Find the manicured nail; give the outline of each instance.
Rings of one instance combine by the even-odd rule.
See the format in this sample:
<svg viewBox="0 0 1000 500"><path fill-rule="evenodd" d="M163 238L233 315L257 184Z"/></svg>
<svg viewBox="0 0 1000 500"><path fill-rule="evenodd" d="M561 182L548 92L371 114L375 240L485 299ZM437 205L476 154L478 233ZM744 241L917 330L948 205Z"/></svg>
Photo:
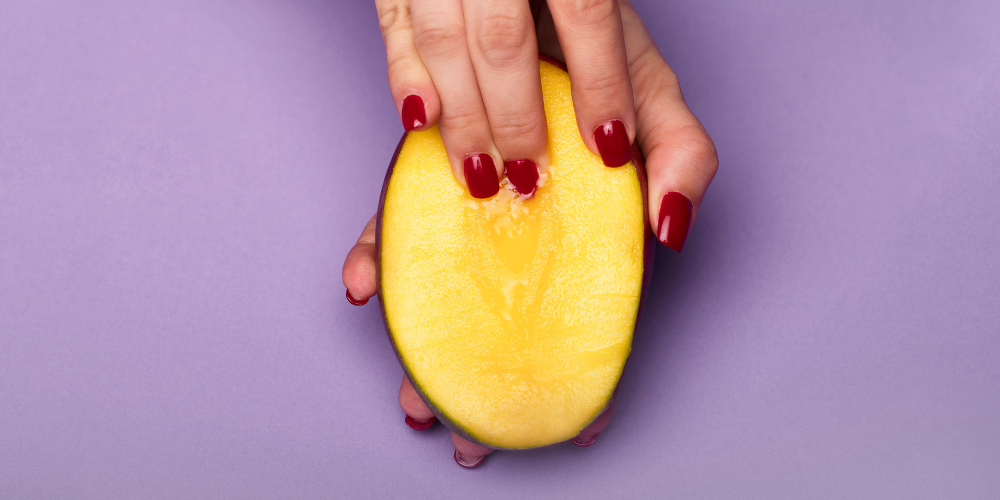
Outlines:
<svg viewBox="0 0 1000 500"><path fill-rule="evenodd" d="M421 97L417 95L409 95L403 101L401 114L404 127L407 132L420 128L426 124L426 116L424 103Z"/></svg>
<svg viewBox="0 0 1000 500"><path fill-rule="evenodd" d="M599 433L594 435L588 440L584 441L578 436L570 441L574 444L579 447L588 447L596 443L598 439Z"/></svg>
<svg viewBox="0 0 1000 500"><path fill-rule="evenodd" d="M407 415L405 419L405 423L411 428L418 431L422 431L427 429L431 427L434 423L436 421L436 417L431 417L431 419L427 421L423 422L418 421Z"/></svg>
<svg viewBox="0 0 1000 500"><path fill-rule="evenodd" d="M469 458L462 455L456 448L454 455L455 462L459 465L465 468L472 468L476 467L482 463L485 457L486 456L482 456L475 458Z"/></svg>
<svg viewBox="0 0 1000 500"><path fill-rule="evenodd" d="M525 195L529 195L535 191L539 176L538 170L536 165L533 161L526 159L518 159L505 161L504 165L506 177L514 186L518 192Z"/></svg>
<svg viewBox="0 0 1000 500"><path fill-rule="evenodd" d="M494 196L499 190L499 181L495 167L495 163L490 155L482 153L467 156L463 163L463 169L467 184L471 195L476 198L488 198Z"/></svg>
<svg viewBox="0 0 1000 500"><path fill-rule="evenodd" d="M346 297L351 304L357 306L361 306L367 304L369 300L368 298L362 300L356 299L353 297L348 289L346 293Z"/></svg>
<svg viewBox="0 0 1000 500"><path fill-rule="evenodd" d="M598 126L594 133L595 140L603 162L607 167L619 167L629 162L631 155L631 149L626 128L621 120L612 120Z"/></svg>
<svg viewBox="0 0 1000 500"><path fill-rule="evenodd" d="M678 192L670 192L665 194L662 200L659 213L658 238L664 245L678 252L682 252L690 226L692 211L692 204L687 197Z"/></svg>

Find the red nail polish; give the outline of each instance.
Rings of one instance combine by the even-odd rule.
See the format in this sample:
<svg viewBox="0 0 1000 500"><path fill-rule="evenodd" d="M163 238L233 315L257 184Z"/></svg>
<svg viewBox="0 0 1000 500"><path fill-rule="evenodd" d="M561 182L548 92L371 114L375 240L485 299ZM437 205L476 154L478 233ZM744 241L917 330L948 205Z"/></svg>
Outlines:
<svg viewBox="0 0 1000 500"><path fill-rule="evenodd" d="M350 293L349 288L346 293L346 297L351 304L357 306L361 306L367 304L369 300L368 298L361 300L355 299Z"/></svg>
<svg viewBox="0 0 1000 500"><path fill-rule="evenodd" d="M495 163L490 155L482 153L467 156L463 163L463 169L467 184L471 195L476 198L488 198L494 196L499 190L499 181L495 167Z"/></svg>
<svg viewBox="0 0 1000 500"><path fill-rule="evenodd" d="M421 97L417 95L409 95L404 100L402 106L401 118L405 129L408 132L424 126L427 123L424 103Z"/></svg>
<svg viewBox="0 0 1000 500"><path fill-rule="evenodd" d="M538 170L536 165L533 161L525 159L519 159L515 160L509 160L504 163L506 177L514 186L519 193L526 195L533 193L536 187L539 176Z"/></svg>
<svg viewBox="0 0 1000 500"><path fill-rule="evenodd" d="M465 468L472 468L476 467L482 463L485 457L486 456L482 456L474 459L469 459L463 455L456 449L454 454L454 458L457 464Z"/></svg>
<svg viewBox="0 0 1000 500"><path fill-rule="evenodd" d="M586 441L581 440L579 436L572 439L571 442L575 445L579 447L588 447L596 443L600 434L596 434L590 439Z"/></svg>
<svg viewBox="0 0 1000 500"><path fill-rule="evenodd" d="M431 417L431 419L427 421L423 422L419 422L407 415L405 418L405 423L411 428L418 431L422 431L427 429L431 427L434 423L436 421L436 417Z"/></svg>
<svg viewBox="0 0 1000 500"><path fill-rule="evenodd" d="M664 195L659 212L658 239L666 246L678 252L682 252L690 226L692 211L692 203L682 194L678 192L669 192Z"/></svg>
<svg viewBox="0 0 1000 500"><path fill-rule="evenodd" d="M631 148L626 129L623 123L619 120L612 120L598 126L594 133L595 140L603 162L607 167L618 167L624 165L630 160L631 154Z"/></svg>

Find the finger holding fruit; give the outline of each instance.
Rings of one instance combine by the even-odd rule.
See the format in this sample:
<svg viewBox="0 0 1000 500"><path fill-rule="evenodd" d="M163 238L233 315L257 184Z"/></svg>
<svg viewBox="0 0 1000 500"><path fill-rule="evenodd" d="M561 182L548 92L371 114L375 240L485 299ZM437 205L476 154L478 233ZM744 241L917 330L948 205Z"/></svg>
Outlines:
<svg viewBox="0 0 1000 500"><path fill-rule="evenodd" d="M508 154L500 159L521 155L530 150L532 142L537 140L530 127L506 137L496 129L512 132L522 128L498 126L502 119L496 119L490 110L498 107L488 102L503 93L518 94L524 105L520 112L532 114L532 94L537 86L540 102L541 88L538 82L538 64L534 51L559 55L576 54L570 63L570 76L573 80L572 103L576 118L578 142L598 158L598 165L615 166L607 147L602 149L600 134L604 122L600 122L591 136L585 133L595 120L600 121L602 115L587 112L585 103L603 102L602 107L619 118L608 120L620 122L606 127L609 136L625 131L626 148L635 136L640 151L646 158L645 167L637 160L635 166L644 191L637 201L641 218L663 244L677 251L681 250L700 203L717 167L717 160L711 140L684 102L676 77L663 60L638 16L628 2L614 3L615 23L607 22L609 16L594 11L591 18L582 18L580 12L550 11L543 5L532 5L529 11L539 23L537 27L538 45L529 44L532 56L533 80L520 87L520 94L503 85L484 84L482 74L491 74L491 82L504 77L503 65L497 65L496 60L508 60L510 82L524 81L526 72L519 66L518 57L523 56L515 44L507 46L508 57L484 56L483 46L473 42L467 54L452 55L450 62L457 71L459 83L468 87L441 94L455 97L474 109L478 93L482 106L482 113L478 115L481 124L489 124L489 148L495 148L491 154ZM452 166L455 180L475 198L513 199L525 192L511 176L511 161L507 161L508 183L504 184L514 195L496 194L501 191L500 176L504 169L494 166L497 176L497 190L486 196L478 196L484 192L468 182L468 169L456 167L456 159L447 136L445 117L452 97L424 110L424 121L417 126L418 119L408 123L406 85L420 89L428 102L437 103L438 81L430 77L430 86L421 76L421 68L428 76L437 71L425 65L419 51L405 45L405 37L394 38L393 34L405 31L405 21L399 26L400 5L408 13L404 3L392 2L396 9L393 23L383 22L390 11L388 1L379 1L379 13L387 48L390 81L397 104L400 108L407 130L429 131L435 119L440 118L440 139L443 143L442 158ZM613 82L607 86L578 84L578 78L585 83L588 77L585 52L576 45L586 46L586 41L578 35L587 31L577 26L575 31L568 28L568 20L582 20L590 20L586 24L592 29L603 21L606 26L618 26L618 36L624 36L621 61L626 71L628 108L624 111L606 99L606 94L623 95L622 91L600 92L614 87L614 75L601 77L594 81ZM348 299L354 304L361 305L375 294L380 293L379 256L376 251L376 241L387 233L378 234L379 221L374 217L368 224L357 244L345 259L344 276ZM405 374L399 392L399 402L406 415L406 423L415 429L422 430L433 424L447 404L440 401L440 397L428 399L426 386L419 394ZM481 438L483 432L463 426L459 419L444 418L450 427L461 432L451 432L456 451L454 460L464 467L475 467L493 448L482 445L490 440ZM614 404L613 390L617 385L616 377L612 386L602 385L595 400L608 402L583 423L583 428L576 427L578 434L571 440L579 446L589 446L597 440L598 435L610 422ZM476 8L461 10L462 20L468 24L471 19L479 23L484 17L483 11L502 12L504 5L520 3L493 1L480 3ZM432 11L432 17L451 15L454 22L454 12L440 9L453 8L461 2L440 2L444 7L429 11L413 6L420 16ZM524 11L513 11L502 26L507 29L493 30L494 34L507 32L518 34L510 27L516 25L516 20L525 17ZM541 143L546 152L551 149L551 123L546 127L543 110L539 127L543 132ZM632 322L628 327L626 349L614 363L620 374L631 338ZM549 161L544 155L535 155L535 159L515 158L520 166ZM648 276L650 252L643 251L646 255L645 268L642 262L637 263L639 276ZM388 317L385 322L399 354L401 350L399 336L393 333ZM566 38L573 38L576 49L564 51L560 45L560 37L564 48L568 46ZM573 7L574 2L551 2L558 8ZM413 369L400 356L405 371L412 376ZM641 301L638 289L632 296L635 306ZM613 47L606 60L616 61ZM418 371L417 383L427 378ZM533 25L530 39L534 43L536 33ZM577 74L573 72L574 61L579 61ZM400 57L408 64L392 63ZM394 66L405 70L394 74ZM425 401L432 401L435 407L431 409ZM501 444L500 448L512 447L495 440ZM502 110L516 109L501 105ZM380 298L385 312L384 296ZM589 214L598 219L602 214ZM608 169L608 174L620 169ZM387 239L382 237L381 244L385 244ZM404 55L394 58L393 53ZM641 240L636 246L643 248ZM516 442L518 448L524 442ZM394 82L405 82L397 86ZM390 232L391 238L398 236ZM557 440L568 439L571 435Z"/></svg>
<svg viewBox="0 0 1000 500"><path fill-rule="evenodd" d="M636 126L620 14L615 0L582 1L550 0L552 14L541 2L522 0L376 0L382 33L386 44L390 87L406 130L424 130L437 123L456 179L476 198L489 198L499 191L499 180L505 175L528 193L548 164L547 133L537 70L536 18L543 9L569 48L566 52L575 84L573 94L582 141L610 167L627 164Z"/></svg>

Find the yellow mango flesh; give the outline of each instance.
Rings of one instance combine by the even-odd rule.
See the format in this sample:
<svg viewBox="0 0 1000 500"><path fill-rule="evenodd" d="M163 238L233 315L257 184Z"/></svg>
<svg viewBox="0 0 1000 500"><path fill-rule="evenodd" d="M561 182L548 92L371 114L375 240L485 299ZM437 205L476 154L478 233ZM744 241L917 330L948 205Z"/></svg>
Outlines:
<svg viewBox="0 0 1000 500"><path fill-rule="evenodd" d="M385 190L380 226L380 297L388 329L404 368L427 403L457 431L489 447L508 449L534 448L571 439L603 411L610 402L629 353L643 284L645 227L642 190L634 165L608 169L582 142L575 118L567 73L545 61L540 63L546 117L548 121L550 166L530 199L518 194L505 179L499 194L488 200L475 200L455 181L437 128L407 135Z"/></svg>

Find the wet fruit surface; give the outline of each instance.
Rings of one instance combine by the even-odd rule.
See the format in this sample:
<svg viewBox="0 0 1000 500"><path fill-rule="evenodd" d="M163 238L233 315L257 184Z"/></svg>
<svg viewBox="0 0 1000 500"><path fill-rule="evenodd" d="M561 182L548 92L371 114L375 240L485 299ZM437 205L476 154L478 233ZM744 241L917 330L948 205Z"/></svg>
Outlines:
<svg viewBox="0 0 1000 500"><path fill-rule="evenodd" d="M550 140L550 167L538 179L532 196L523 195L509 176L501 181L497 194L487 199L474 198L454 180L437 128L409 134L402 146L386 189L382 212L380 240L381 293L387 327L409 377L430 408L454 431L493 448L529 448L572 439L608 406L629 352L642 290L646 230L641 186L634 166L610 169L583 144L576 126L567 74L544 62L542 76Z"/></svg>

